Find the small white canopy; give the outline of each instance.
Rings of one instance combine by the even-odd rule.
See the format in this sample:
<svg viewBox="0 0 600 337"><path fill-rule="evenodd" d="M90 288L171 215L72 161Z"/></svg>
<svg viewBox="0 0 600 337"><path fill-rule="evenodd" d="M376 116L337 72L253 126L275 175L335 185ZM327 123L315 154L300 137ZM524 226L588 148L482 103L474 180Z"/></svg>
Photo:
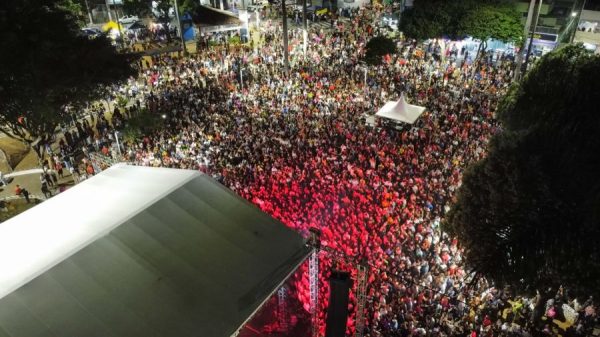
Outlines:
<svg viewBox="0 0 600 337"><path fill-rule="evenodd" d="M410 124L413 124L417 119L424 111L425 107L408 104L405 98L403 93L398 101L390 101L385 104L375 115L379 117L385 118Z"/></svg>

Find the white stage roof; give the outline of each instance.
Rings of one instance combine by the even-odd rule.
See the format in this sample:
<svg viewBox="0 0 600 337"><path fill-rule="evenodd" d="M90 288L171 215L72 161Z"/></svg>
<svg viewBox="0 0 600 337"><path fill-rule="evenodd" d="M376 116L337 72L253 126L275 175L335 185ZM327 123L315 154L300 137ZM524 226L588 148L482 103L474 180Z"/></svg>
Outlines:
<svg viewBox="0 0 600 337"><path fill-rule="evenodd" d="M117 165L5 222L0 224L0 336L17 337L85 337L192 336L215 337L230 336L249 318L310 253L302 237L204 174L195 171Z"/></svg>
<svg viewBox="0 0 600 337"><path fill-rule="evenodd" d="M413 124L424 111L425 107L408 104L405 99L404 95L403 93L398 101L390 101L385 104L375 115L379 117L385 118L410 124Z"/></svg>
<svg viewBox="0 0 600 337"><path fill-rule="evenodd" d="M179 171L162 169L154 170L143 168L133 168L125 165L115 167L79 184L63 193L57 195L21 214L0 224L0 299L97 239L103 236L162 197L197 176L194 171Z"/></svg>

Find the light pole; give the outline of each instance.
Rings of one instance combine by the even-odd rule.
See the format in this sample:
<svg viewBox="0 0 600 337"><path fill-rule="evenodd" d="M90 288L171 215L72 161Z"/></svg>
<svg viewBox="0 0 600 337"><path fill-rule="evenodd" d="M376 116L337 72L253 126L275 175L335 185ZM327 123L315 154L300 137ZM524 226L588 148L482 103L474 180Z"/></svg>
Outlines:
<svg viewBox="0 0 600 337"><path fill-rule="evenodd" d="M582 5L581 9L577 12L572 13L573 15L574 13L577 18L573 20L575 20L575 27L574 27L572 35L569 42L572 43L573 43L575 37L581 20L581 16L586 4L587 0L584 0L582 4Z"/></svg>
<svg viewBox="0 0 600 337"><path fill-rule="evenodd" d="M306 57L307 47L308 41L308 37L307 18L307 0L303 0L303 47L304 57Z"/></svg>
<svg viewBox="0 0 600 337"><path fill-rule="evenodd" d="M526 71L528 66L529 58L530 56L533 43L534 36L537 29L540 13L543 1L544 0L540 0L537 10L533 28L531 32L530 39L526 56L525 58L524 71Z"/></svg>
<svg viewBox="0 0 600 337"><path fill-rule="evenodd" d="M244 69L240 67L240 76L241 90L243 93L243 75Z"/></svg>
<svg viewBox="0 0 600 337"><path fill-rule="evenodd" d="M516 66L514 75L515 81L520 79L522 63L523 63L524 49L526 45L526 41L528 36L530 32L531 25L531 21L532 21L535 8L535 4L536 0L531 0L528 11L524 32L524 37L523 42L519 51L516 56Z"/></svg>
<svg viewBox="0 0 600 337"><path fill-rule="evenodd" d="M282 8L283 31L283 36L284 68L286 76L289 70L289 60L288 39L288 26L287 17L286 4L286 0L281 0Z"/></svg>
<svg viewBox="0 0 600 337"><path fill-rule="evenodd" d="M109 21L112 21L112 16L110 12L110 9L109 0L105 0L105 5L106 3L107 10Z"/></svg>
<svg viewBox="0 0 600 337"><path fill-rule="evenodd" d="M176 18L179 32L182 48L184 55L188 54L187 53L185 42L182 29L181 22L179 14L178 4L177 0L174 0L174 5Z"/></svg>
<svg viewBox="0 0 600 337"><path fill-rule="evenodd" d="M124 36L120 22L119 15L117 8L115 7L116 22L119 33L119 35L121 43L121 47L124 51L125 47L124 40ZM110 9L109 12L110 14Z"/></svg>
<svg viewBox="0 0 600 337"><path fill-rule="evenodd" d="M119 140L119 135L118 137L119 131L115 131L114 133L119 156L122 156L121 148Z"/></svg>
<svg viewBox="0 0 600 337"><path fill-rule="evenodd" d="M93 21L91 12L89 7L88 0L85 0L85 3L88 16L90 23L91 24L93 24Z"/></svg>

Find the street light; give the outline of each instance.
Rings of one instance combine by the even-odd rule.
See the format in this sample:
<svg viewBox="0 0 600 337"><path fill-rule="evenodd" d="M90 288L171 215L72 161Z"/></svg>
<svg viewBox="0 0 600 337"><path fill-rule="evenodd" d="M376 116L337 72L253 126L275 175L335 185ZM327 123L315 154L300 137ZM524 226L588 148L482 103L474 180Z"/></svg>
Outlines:
<svg viewBox="0 0 600 337"><path fill-rule="evenodd" d="M186 46L184 38L184 34L182 30L181 22L179 14L178 4L177 0L174 0L174 6L176 18L177 23L180 37L182 48L182 50L185 56L187 53Z"/></svg>
<svg viewBox="0 0 600 337"><path fill-rule="evenodd" d="M572 16L574 21L575 21L575 26L573 29L573 33L571 34L570 43L573 43L575 37L581 20L581 15L585 7L587 0L584 0L581 8L579 11L573 11L571 15ZM577 19L574 18L577 17Z"/></svg>
<svg viewBox="0 0 600 337"><path fill-rule="evenodd" d="M122 156L121 148L119 140L119 135L118 137L119 131L115 131L114 133L116 141L118 152L119 156Z"/></svg>
<svg viewBox="0 0 600 337"><path fill-rule="evenodd" d="M240 74L241 90L242 92L243 90L243 76L244 68L243 70L240 66L240 72L239 70Z"/></svg>
<svg viewBox="0 0 600 337"><path fill-rule="evenodd" d="M524 30L524 38L522 43L516 56L516 65L514 75L515 80L519 80L521 76L522 67L523 63L524 51L526 46L527 38L530 33L531 24L533 17L533 12L534 14L536 0L531 0L530 3Z"/></svg>
<svg viewBox="0 0 600 337"><path fill-rule="evenodd" d="M526 72L528 66L529 58L530 56L534 38L538 23L543 0L540 0L537 10L536 17L534 23L533 29L532 29L529 43L525 59L524 69Z"/></svg>
<svg viewBox="0 0 600 337"><path fill-rule="evenodd" d="M112 21L112 18L110 10L109 0L106 0L105 2L107 9L107 10L109 21Z"/></svg>

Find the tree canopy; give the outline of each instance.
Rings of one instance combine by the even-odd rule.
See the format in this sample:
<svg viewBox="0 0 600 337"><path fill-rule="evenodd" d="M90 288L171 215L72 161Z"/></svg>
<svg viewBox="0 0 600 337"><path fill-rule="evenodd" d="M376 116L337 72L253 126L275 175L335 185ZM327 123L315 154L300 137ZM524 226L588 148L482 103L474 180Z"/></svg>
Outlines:
<svg viewBox="0 0 600 337"><path fill-rule="evenodd" d="M169 22L170 20L169 14L172 10L173 0L124 0L123 2L124 10L129 14L135 14L141 16L146 16L153 15L162 22Z"/></svg>
<svg viewBox="0 0 600 337"><path fill-rule="evenodd" d="M600 277L600 199L600 140L597 135L600 131L600 118L597 107L597 95L600 85L596 79L600 76L600 56L590 55L582 46L568 46L543 57L519 84L515 85L499 107L499 115L505 128L491 139L488 156L468 169L464 176L454 204L445 221L444 228L459 238L465 247L466 261L473 270L501 285L510 285L519 292L526 293L564 286L575 296L600 295L597 281Z"/></svg>
<svg viewBox="0 0 600 337"><path fill-rule="evenodd" d="M30 144L36 143L43 144L50 140L58 124L69 118L66 107L80 105L103 96L106 86L126 78L134 74L130 56L118 54L105 37L90 39L80 33L72 12L62 7L62 0L5 0L0 5L0 86L0 130L9 135Z"/></svg>
<svg viewBox="0 0 600 337"><path fill-rule="evenodd" d="M458 35L470 36L485 42L489 39L496 39L505 42L522 42L524 29L521 24L521 16L513 4L505 3L491 4L487 3L483 3L476 6L474 9L467 12L458 25Z"/></svg>
<svg viewBox="0 0 600 337"><path fill-rule="evenodd" d="M191 0L180 0L179 5L179 13L182 14L188 13L192 13L200 6L200 2L199 1Z"/></svg>
<svg viewBox="0 0 600 337"><path fill-rule="evenodd" d="M366 49L365 61L369 64L376 65L382 63L382 57L388 54L392 54L396 52L396 47L395 42L390 39L386 37L381 36L377 36L372 38L367 42Z"/></svg>
<svg viewBox="0 0 600 337"><path fill-rule="evenodd" d="M405 11L400 22L400 28L408 37L422 40L430 38L447 37L451 39L459 39L469 36L483 40L491 38L507 42L517 42L522 39L523 29L521 22L521 16L512 1L500 0L463 0L459 1L445 0L421 0L415 2L413 7Z"/></svg>
<svg viewBox="0 0 600 337"><path fill-rule="evenodd" d="M77 0L61 0L57 2L58 6L70 12L74 17L78 26L82 27L85 26L85 19L86 19L85 15L84 10L86 10L82 4Z"/></svg>

